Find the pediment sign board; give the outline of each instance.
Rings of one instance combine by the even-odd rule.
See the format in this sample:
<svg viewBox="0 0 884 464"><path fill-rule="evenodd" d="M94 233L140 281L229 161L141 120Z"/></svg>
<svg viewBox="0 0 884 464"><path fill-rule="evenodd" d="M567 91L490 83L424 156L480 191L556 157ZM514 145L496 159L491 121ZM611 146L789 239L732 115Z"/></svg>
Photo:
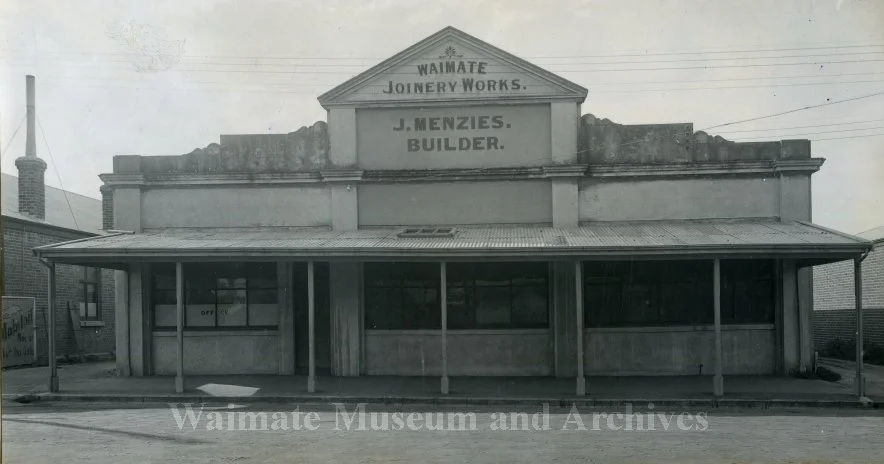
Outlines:
<svg viewBox="0 0 884 464"><path fill-rule="evenodd" d="M420 42L319 97L320 103L326 108L334 106L366 106L372 104L394 104L479 101L483 100L524 102L529 101L569 101L584 102L587 91L582 87L453 28L448 27Z"/></svg>

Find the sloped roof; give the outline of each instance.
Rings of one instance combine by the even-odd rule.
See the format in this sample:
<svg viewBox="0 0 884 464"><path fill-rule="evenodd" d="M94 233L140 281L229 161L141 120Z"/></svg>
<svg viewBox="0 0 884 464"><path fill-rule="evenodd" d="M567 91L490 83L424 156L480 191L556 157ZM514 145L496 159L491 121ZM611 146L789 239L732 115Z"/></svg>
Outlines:
<svg viewBox="0 0 884 464"><path fill-rule="evenodd" d="M876 242L879 241L884 240L884 226L880 226L872 229L867 230L856 235L870 241Z"/></svg>
<svg viewBox="0 0 884 464"><path fill-rule="evenodd" d="M102 228L102 204L101 200L62 190L51 186L45 186L45 221L19 212L18 203L18 177L2 172L2 215L20 220L94 234L103 234Z"/></svg>
<svg viewBox="0 0 884 464"><path fill-rule="evenodd" d="M455 28L448 26L326 92L317 98L323 107L339 104L372 103L372 100L357 102L348 101L347 97L375 79L397 69L415 59L420 59L422 55L436 47L447 44L457 44L477 51L497 61L503 66L536 79L553 89L555 93L546 96L583 102L587 94L587 89L579 85ZM436 98L423 99L424 102L439 101L468 100L479 99L475 97L442 93ZM510 96L506 95L496 95L492 98L499 101L507 100ZM382 100L388 103L397 101L395 100Z"/></svg>
<svg viewBox="0 0 884 464"><path fill-rule="evenodd" d="M402 257L406 258L511 256L534 257L567 256L724 255L780 254L845 256L858 254L872 248L867 241L811 224L799 222L781 222L771 219L730 221L657 221L588 223L576 228L557 228L545 226L495 227L458 227L452 237L400 237L401 228L370 229L351 231L333 231L323 228L248 230L213 229L175 229L100 237L46 246L35 249L38 254L53 259L84 258L123 261L133 259L168 259L226 257Z"/></svg>

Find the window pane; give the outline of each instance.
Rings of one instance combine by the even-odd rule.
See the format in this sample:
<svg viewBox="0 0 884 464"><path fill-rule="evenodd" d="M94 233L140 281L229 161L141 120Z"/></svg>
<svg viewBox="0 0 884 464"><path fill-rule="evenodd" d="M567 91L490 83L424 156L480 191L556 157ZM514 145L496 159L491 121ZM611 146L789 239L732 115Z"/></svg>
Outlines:
<svg viewBox="0 0 884 464"><path fill-rule="evenodd" d="M211 304L196 304L187 303L185 310L185 319L187 327L213 327L215 324L215 306L213 301Z"/></svg>
<svg viewBox="0 0 884 464"><path fill-rule="evenodd" d="M403 298L402 313L403 317L402 328L414 330L421 329L437 329L441 328L441 309L436 288L405 288L403 292Z"/></svg>
<svg viewBox="0 0 884 464"><path fill-rule="evenodd" d="M165 304L176 305L176 292L173 288L172 290L154 290L152 294L152 298L155 304Z"/></svg>
<svg viewBox="0 0 884 464"><path fill-rule="evenodd" d="M154 327L177 327L177 322L176 318L177 312L177 304L156 304L154 307Z"/></svg>
<svg viewBox="0 0 884 464"><path fill-rule="evenodd" d="M541 285L546 286L549 274L548 264L540 262L538 263L512 263L507 269L513 285Z"/></svg>
<svg viewBox="0 0 884 464"><path fill-rule="evenodd" d="M215 289L216 285L215 279L216 279L215 273L213 268L205 265L189 264L184 266L185 287L189 289Z"/></svg>
<svg viewBox="0 0 884 464"><path fill-rule="evenodd" d="M659 316L656 312L654 290L651 286L632 283L630 284L625 284L623 290L623 303L620 321L622 324L638 326L645 325L656 325L659 321Z"/></svg>
<svg viewBox="0 0 884 464"><path fill-rule="evenodd" d="M520 327L548 327L548 293L546 287L513 287L513 306L512 311L513 325Z"/></svg>
<svg viewBox="0 0 884 464"><path fill-rule="evenodd" d="M387 263L365 263L363 268L364 272L365 284L367 287L376 286L396 286L401 285L402 276L398 269L394 265Z"/></svg>
<svg viewBox="0 0 884 464"><path fill-rule="evenodd" d="M450 285L462 286L472 282L472 273L470 270L470 265L465 263L450 263L446 265L447 283Z"/></svg>
<svg viewBox="0 0 884 464"><path fill-rule="evenodd" d="M435 263L406 263L408 264L399 264L404 286L437 287L440 283L440 266Z"/></svg>
<svg viewBox="0 0 884 464"><path fill-rule="evenodd" d="M218 326L247 326L247 321L246 304L247 302L245 290L219 290L217 303L218 321Z"/></svg>
<svg viewBox="0 0 884 464"><path fill-rule="evenodd" d="M220 289L242 289L246 288L246 279L243 275L242 277L219 277L217 280L217 287Z"/></svg>
<svg viewBox="0 0 884 464"><path fill-rule="evenodd" d="M589 282L585 285L584 298L584 303L586 307L585 325L589 327L609 327L617 325L621 311L621 289L619 281L607 279L597 279Z"/></svg>
<svg viewBox="0 0 884 464"><path fill-rule="evenodd" d="M173 290L176 288L176 278L174 274L170 275L158 274L154 274L154 289Z"/></svg>
<svg viewBox="0 0 884 464"><path fill-rule="evenodd" d="M276 289L259 289L257 290L248 290L248 300L249 304L255 303L258 304L276 304L278 296Z"/></svg>
<svg viewBox="0 0 884 464"><path fill-rule="evenodd" d="M86 283L85 286L85 299L87 303L96 303L96 284Z"/></svg>
<svg viewBox="0 0 884 464"><path fill-rule="evenodd" d="M687 325L713 322L713 302L710 293L702 291L704 284L692 282L668 282L660 284L660 311L661 323L675 325ZM711 287L711 281L704 286Z"/></svg>
<svg viewBox="0 0 884 464"><path fill-rule="evenodd" d="M259 288L272 289L277 287L277 272L276 263L254 263L248 265L247 269L248 283L248 288Z"/></svg>
<svg viewBox="0 0 884 464"><path fill-rule="evenodd" d="M209 304L214 306L216 299L214 289L192 289L186 291L185 300L187 305L196 304L203 304L201 305ZM169 292L171 295L172 301L175 301L175 292Z"/></svg>
<svg viewBox="0 0 884 464"><path fill-rule="evenodd" d="M278 326L277 290L272 290L263 289L261 290L248 290L249 320L249 326Z"/></svg>
<svg viewBox="0 0 884 464"><path fill-rule="evenodd" d="M375 288L367 289L366 294L366 328L371 329L400 329L402 325L402 312L401 288L379 287Z"/></svg>
<svg viewBox="0 0 884 464"><path fill-rule="evenodd" d="M486 327L490 328L499 327L508 327L512 321L511 316L510 287L476 287L475 293L476 297L476 323L477 327Z"/></svg>
<svg viewBox="0 0 884 464"><path fill-rule="evenodd" d="M255 304L249 303L249 326L270 326L274 327L278 326L278 306L275 304Z"/></svg>
<svg viewBox="0 0 884 464"><path fill-rule="evenodd" d="M475 327L475 313L473 308L468 299L467 290L463 287L448 287L447 300L447 324L449 329L467 329Z"/></svg>
<svg viewBox="0 0 884 464"><path fill-rule="evenodd" d="M662 261L652 262L630 261L599 263L586 263L584 267L586 278L586 292L584 302L588 316L587 325L597 327L712 324L712 261Z"/></svg>
<svg viewBox="0 0 884 464"><path fill-rule="evenodd" d="M775 264L773 260L724 260L722 264L722 300L722 319L724 323L772 323L774 319L775 294L774 290L775 276Z"/></svg>

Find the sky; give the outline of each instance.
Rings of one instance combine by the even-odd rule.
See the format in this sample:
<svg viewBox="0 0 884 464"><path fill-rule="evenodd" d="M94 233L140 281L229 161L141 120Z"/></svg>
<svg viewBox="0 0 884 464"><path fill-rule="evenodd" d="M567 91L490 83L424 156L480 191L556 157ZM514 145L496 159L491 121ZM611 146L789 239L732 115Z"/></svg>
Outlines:
<svg viewBox="0 0 884 464"><path fill-rule="evenodd" d="M693 122L695 129L849 99L854 100L728 126L710 132L732 139L750 141L804 138L812 140L812 156L827 159L813 179L813 218L816 223L855 234L884 224L884 95L866 96L884 92L884 2L873 0L668 1L520 0L372 1L322 0L294 1L98 1L0 0L0 144L3 172L17 174L13 161L25 151L25 74L37 75L38 155L47 161L46 184L99 198L100 173L111 172L114 155L179 155L218 141L221 133L287 133L326 117L315 97L449 24L588 88L582 111L625 124Z"/></svg>

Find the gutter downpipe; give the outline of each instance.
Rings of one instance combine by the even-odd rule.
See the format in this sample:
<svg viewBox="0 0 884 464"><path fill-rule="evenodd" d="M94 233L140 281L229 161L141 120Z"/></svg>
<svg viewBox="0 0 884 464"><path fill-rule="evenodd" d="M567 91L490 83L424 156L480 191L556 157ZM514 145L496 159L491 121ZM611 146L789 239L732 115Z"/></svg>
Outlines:
<svg viewBox="0 0 884 464"><path fill-rule="evenodd" d="M856 343L856 357L855 392L860 401L865 401L865 381L863 373L863 327L862 304L862 271L861 264L871 251L870 249L858 257L854 259L854 276L855 298L856 322L856 333L855 337Z"/></svg>
<svg viewBox="0 0 884 464"><path fill-rule="evenodd" d="M55 263L48 259L42 256L41 250L35 248L31 250L40 263L47 267L49 272L48 281L48 296L47 305L48 327L47 331L48 349L47 355L50 373L49 380L49 392L54 393L59 392L59 383L57 371L56 346L56 275ZM95 238L96 237L86 237L65 242L63 244L73 243ZM121 231L108 236L113 236L125 234L126 232Z"/></svg>
<svg viewBox="0 0 884 464"><path fill-rule="evenodd" d="M56 296L56 288L55 264L50 261L43 258L38 255L38 259L43 265L47 266L49 272L48 281L48 299L47 303L48 323L47 335L48 343L48 351L47 355L49 366L50 375L49 380L49 392L54 393L59 392L59 385L57 371L56 348L55 338L56 336L56 314L55 310Z"/></svg>

